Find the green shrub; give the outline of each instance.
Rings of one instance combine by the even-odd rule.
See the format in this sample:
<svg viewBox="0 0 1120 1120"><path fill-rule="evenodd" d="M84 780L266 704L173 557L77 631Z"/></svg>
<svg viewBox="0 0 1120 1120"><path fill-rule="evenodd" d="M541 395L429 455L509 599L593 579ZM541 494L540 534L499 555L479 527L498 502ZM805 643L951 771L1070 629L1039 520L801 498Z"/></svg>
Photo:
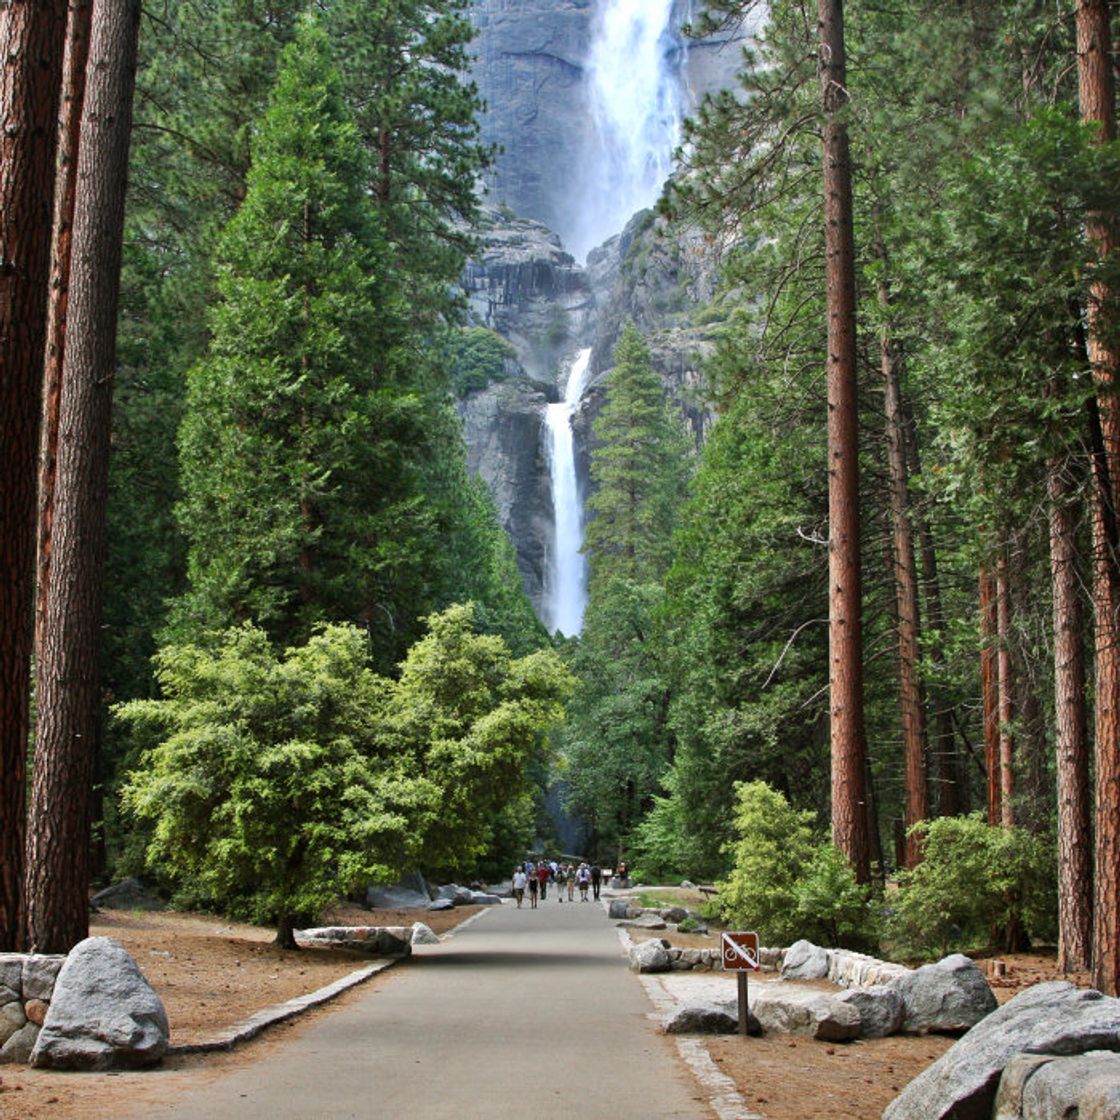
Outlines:
<svg viewBox="0 0 1120 1120"><path fill-rule="evenodd" d="M462 397L471 392L485 388L491 383L505 380L508 376L509 365L516 359L516 352L511 343L491 330L479 327L459 329L451 334L446 344L448 358L452 368L452 386L456 395Z"/></svg>
<svg viewBox="0 0 1120 1120"><path fill-rule="evenodd" d="M729 877L719 884L718 916L729 925L756 930L766 944L785 944L802 937L832 945L867 947L875 941L876 916L867 888L856 883L854 874L842 855L829 843L820 844L814 838L811 812L794 810L782 794L761 781L738 784L734 823L740 839L733 845L734 865Z"/></svg>
<svg viewBox="0 0 1120 1120"><path fill-rule="evenodd" d="M681 933L692 933L701 929L701 923L695 918L689 916L682 920L677 926L677 931Z"/></svg>
<svg viewBox="0 0 1120 1120"><path fill-rule="evenodd" d="M1038 939L1051 939L1054 934L1056 907L1056 878L1054 842L1018 828L1007 829L988 825L978 813L965 817L942 818L914 826L925 837L924 858L916 869L901 874L899 890L892 898L887 917L887 933L895 954L943 955L951 948L980 948L996 942L1003 949L1018 946L1024 933Z"/></svg>

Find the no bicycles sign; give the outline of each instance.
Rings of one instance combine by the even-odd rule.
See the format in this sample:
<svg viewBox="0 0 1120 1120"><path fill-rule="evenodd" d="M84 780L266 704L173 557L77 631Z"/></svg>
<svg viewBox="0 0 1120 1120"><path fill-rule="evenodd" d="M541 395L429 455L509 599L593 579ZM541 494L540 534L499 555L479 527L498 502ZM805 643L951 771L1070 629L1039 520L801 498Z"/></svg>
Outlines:
<svg viewBox="0 0 1120 1120"><path fill-rule="evenodd" d="M758 934L754 932L724 932L722 939L722 961L724 970L742 971L751 970L758 971L761 966L759 960L759 941Z"/></svg>

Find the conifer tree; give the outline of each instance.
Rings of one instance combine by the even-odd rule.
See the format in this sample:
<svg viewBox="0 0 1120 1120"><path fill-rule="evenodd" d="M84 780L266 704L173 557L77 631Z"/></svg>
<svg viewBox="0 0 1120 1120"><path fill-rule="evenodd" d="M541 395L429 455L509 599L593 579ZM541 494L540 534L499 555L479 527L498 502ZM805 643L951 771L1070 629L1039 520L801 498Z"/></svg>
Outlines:
<svg viewBox="0 0 1120 1120"><path fill-rule="evenodd" d="M254 617L281 641L297 640L324 616L394 631L424 587L427 519L417 490L416 449L425 445L422 419L401 353L399 294L380 223L367 197L368 163L347 110L324 30L309 17L284 55L271 103L260 125L244 203L225 231L219 247L219 293L209 354L189 374L187 412L180 436L184 486L181 519L190 541L190 593L180 605L177 624L191 632Z"/></svg>

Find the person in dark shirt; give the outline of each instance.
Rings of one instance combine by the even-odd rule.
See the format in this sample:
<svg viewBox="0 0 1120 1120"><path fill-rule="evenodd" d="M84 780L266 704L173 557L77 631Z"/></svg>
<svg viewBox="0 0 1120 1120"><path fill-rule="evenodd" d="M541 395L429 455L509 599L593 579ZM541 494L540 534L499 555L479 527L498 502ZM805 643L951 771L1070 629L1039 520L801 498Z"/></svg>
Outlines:
<svg viewBox="0 0 1120 1120"><path fill-rule="evenodd" d="M602 879L602 869L596 861L592 866L590 872L593 897L597 901L600 897L600 891Z"/></svg>

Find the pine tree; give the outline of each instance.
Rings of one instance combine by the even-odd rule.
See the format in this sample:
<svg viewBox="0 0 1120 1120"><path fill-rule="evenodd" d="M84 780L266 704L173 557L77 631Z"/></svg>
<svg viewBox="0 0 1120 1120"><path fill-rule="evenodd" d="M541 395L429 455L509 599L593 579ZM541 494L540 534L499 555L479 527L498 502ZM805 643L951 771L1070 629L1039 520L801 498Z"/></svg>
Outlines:
<svg viewBox="0 0 1120 1120"><path fill-rule="evenodd" d="M190 372L181 450L185 494L180 515L190 541L191 592L179 606L178 625L203 630L251 616L282 641L298 640L320 618L346 619L390 631L414 618L413 601L423 589L428 521L417 487L416 449L424 446L423 418L400 353L400 295L380 224L365 192L369 166L346 107L324 29L309 18L285 52L273 97L259 129L244 202L220 242L218 290L209 356Z"/></svg>

